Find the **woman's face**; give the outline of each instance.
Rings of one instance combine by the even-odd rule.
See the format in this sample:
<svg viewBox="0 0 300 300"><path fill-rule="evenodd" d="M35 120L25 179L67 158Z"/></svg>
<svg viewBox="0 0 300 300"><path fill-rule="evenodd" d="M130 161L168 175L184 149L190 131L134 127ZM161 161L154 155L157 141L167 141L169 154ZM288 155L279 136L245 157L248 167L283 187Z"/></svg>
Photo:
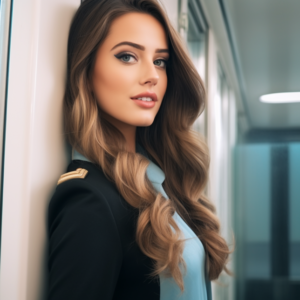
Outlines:
<svg viewBox="0 0 300 300"><path fill-rule="evenodd" d="M169 57L167 38L163 27L155 18L150 15L135 12L126 14L114 20L110 28L109 34L97 51L95 64L92 75L92 89L97 99L99 106L104 113L105 118L107 119L118 128L121 126L148 126L152 124L157 113L161 105L167 86L166 61ZM147 97L151 101L135 100L135 98Z"/></svg>

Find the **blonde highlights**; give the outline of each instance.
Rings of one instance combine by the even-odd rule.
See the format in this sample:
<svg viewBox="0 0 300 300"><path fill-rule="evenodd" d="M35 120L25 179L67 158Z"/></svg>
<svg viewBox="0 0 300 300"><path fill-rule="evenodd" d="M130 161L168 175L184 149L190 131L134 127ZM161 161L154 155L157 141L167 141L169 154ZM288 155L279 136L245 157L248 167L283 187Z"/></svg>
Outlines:
<svg viewBox="0 0 300 300"><path fill-rule="evenodd" d="M170 23L165 13L156 0L87 0L82 3L73 20L70 31L68 45L68 62L66 92L64 98L64 120L65 132L71 146L101 167L108 179L115 183L116 187L128 204L138 209L139 213L136 230L136 242L143 253L154 260L152 276L162 275L172 276L183 292L184 286L180 265L186 266L182 256L184 245L181 231L172 217L176 211L191 228L202 242L206 252L210 280L218 278L222 270L226 270L226 263L230 252L225 241L220 235L220 226L212 204L206 199L203 192L207 182L209 163L209 156L207 146L190 127L203 110L206 97L203 83L184 48L181 39ZM151 127L137 127L137 140L164 172L166 176L164 188L170 199L165 199L162 195L157 193L146 175L146 171L149 161L142 155L126 151L125 139L121 132L102 117L102 113L93 94L89 88L89 84L97 50L107 35L113 19L130 12L138 12L150 14L162 24L168 37L170 56L170 65L167 69L168 86L160 109Z"/></svg>

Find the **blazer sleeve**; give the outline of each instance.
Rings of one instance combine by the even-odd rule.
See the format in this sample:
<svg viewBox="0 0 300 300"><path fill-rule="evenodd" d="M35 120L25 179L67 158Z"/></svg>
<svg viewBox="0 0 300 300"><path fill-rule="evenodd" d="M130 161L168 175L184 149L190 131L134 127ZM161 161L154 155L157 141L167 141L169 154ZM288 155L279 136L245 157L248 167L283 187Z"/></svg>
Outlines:
<svg viewBox="0 0 300 300"><path fill-rule="evenodd" d="M80 179L74 179L60 184L57 188L49 204L48 211L48 226L49 244L48 267L49 275L48 300L63 300L67 299L78 300L112 300L122 262L122 247L121 242L116 224L106 198L97 191L87 185L88 183Z"/></svg>

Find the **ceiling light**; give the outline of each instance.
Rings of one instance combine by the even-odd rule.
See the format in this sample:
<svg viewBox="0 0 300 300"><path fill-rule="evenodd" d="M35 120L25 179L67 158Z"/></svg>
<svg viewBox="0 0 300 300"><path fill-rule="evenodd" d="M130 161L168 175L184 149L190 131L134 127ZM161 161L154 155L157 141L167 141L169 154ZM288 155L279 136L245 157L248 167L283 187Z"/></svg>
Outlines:
<svg viewBox="0 0 300 300"><path fill-rule="evenodd" d="M300 92L291 92L287 93L276 93L263 95L260 97L260 101L262 102L269 103L291 103L300 102Z"/></svg>

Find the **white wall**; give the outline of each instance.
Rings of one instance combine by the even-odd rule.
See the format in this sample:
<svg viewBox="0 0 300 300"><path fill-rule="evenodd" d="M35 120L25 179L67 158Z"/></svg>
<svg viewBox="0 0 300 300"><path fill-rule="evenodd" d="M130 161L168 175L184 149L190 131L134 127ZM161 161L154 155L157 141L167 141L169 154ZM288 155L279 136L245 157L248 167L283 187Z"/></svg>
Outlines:
<svg viewBox="0 0 300 300"><path fill-rule="evenodd" d="M178 0L159 0L159 1L162 5L166 11L171 22L173 26L177 31L178 27Z"/></svg>
<svg viewBox="0 0 300 300"><path fill-rule="evenodd" d="M13 0L13 15L10 62L5 150L3 198L3 213L1 251L0 300L42 300L45 289L46 251L46 212L49 199L59 177L65 170L68 160L65 150L64 138L62 134L62 101L65 79L67 40L70 21L76 9L80 5L80 0L53 0L49 1L35 0Z"/></svg>

